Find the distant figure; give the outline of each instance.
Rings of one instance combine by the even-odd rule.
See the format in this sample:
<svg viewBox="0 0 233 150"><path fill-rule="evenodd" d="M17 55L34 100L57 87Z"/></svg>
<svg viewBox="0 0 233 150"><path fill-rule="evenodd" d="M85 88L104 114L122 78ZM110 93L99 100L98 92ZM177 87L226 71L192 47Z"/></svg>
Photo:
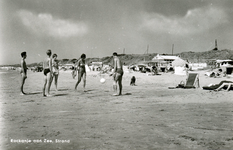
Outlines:
<svg viewBox="0 0 233 150"><path fill-rule="evenodd" d="M47 53L47 57L46 59L43 63L43 68L44 80L43 95L44 97L48 96L52 96L50 94L50 88L52 83L53 77L52 78L53 73L52 66L52 60L51 56L52 54L51 50L47 50L46 55ZM46 87L47 85L47 96L45 93ZM48 86L47 84L48 81Z"/></svg>
<svg viewBox="0 0 233 150"><path fill-rule="evenodd" d="M173 67L171 61L167 66L167 73L169 71L173 71Z"/></svg>
<svg viewBox="0 0 233 150"><path fill-rule="evenodd" d="M154 66L153 65L152 70L153 75L157 75L158 74L158 70L156 66Z"/></svg>
<svg viewBox="0 0 233 150"><path fill-rule="evenodd" d="M187 74L188 76L189 66L186 62L183 67L184 67L184 71L186 72L186 76Z"/></svg>
<svg viewBox="0 0 233 150"><path fill-rule="evenodd" d="M136 80L135 76L132 76L130 84L132 86L136 86L136 85L135 82L136 84Z"/></svg>
<svg viewBox="0 0 233 150"><path fill-rule="evenodd" d="M185 68L189 69L189 66L186 62L185 67Z"/></svg>
<svg viewBox="0 0 233 150"><path fill-rule="evenodd" d="M220 77L222 73L222 69L218 69L218 72L216 73L216 77Z"/></svg>
<svg viewBox="0 0 233 150"><path fill-rule="evenodd" d="M222 73L222 69L218 69L217 73L216 71L215 73L214 71L207 74L206 72L206 76L207 75L210 77L215 77L213 78L221 77ZM224 74L223 75L224 77Z"/></svg>
<svg viewBox="0 0 233 150"><path fill-rule="evenodd" d="M86 71L85 67L86 63L85 64L86 55L84 54L82 54L80 59L79 59L77 63L78 75L78 80L75 86L75 90L77 90L77 87L81 81L82 78L83 80L83 87L85 92L86 78Z"/></svg>
<svg viewBox="0 0 233 150"><path fill-rule="evenodd" d="M54 80L56 91L58 91L57 84L58 86L58 81L59 71L59 67L57 58L57 54L53 54L52 59L53 57L52 61L53 73Z"/></svg>
<svg viewBox="0 0 233 150"><path fill-rule="evenodd" d="M113 84L113 88L114 92L117 92L117 84L118 82L119 89L119 93L114 94L114 96L117 96L122 95L122 79L123 75L124 71L123 73L122 63L118 57L116 52L114 52L113 55L114 66L113 73L109 75L113 75L114 82Z"/></svg>
<svg viewBox="0 0 233 150"><path fill-rule="evenodd" d="M20 87L21 91L21 95L25 95L27 93L24 93L23 88L25 81L27 77L27 66L25 60L27 56L26 52L22 52L21 55L22 59L21 60L21 66L20 70L21 78L21 89Z"/></svg>

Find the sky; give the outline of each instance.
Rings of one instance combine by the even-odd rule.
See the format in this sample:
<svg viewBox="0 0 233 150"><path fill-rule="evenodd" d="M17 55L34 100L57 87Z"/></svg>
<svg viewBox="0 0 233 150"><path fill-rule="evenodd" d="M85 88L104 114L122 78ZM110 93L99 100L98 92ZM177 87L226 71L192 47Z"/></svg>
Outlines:
<svg viewBox="0 0 233 150"><path fill-rule="evenodd" d="M215 39L217 39L219 49L233 49L233 9L233 0L133 0L0 0L0 65L15 64L19 64L21 59L21 52L26 51L27 55L26 63L42 62L46 57L46 51L50 49L58 55L58 59L78 59L82 53L86 54L87 58L111 56L113 52L129 54L140 54L149 53L172 54L172 46L174 43L173 53L188 52L188 51L199 52L211 50L215 47Z"/></svg>

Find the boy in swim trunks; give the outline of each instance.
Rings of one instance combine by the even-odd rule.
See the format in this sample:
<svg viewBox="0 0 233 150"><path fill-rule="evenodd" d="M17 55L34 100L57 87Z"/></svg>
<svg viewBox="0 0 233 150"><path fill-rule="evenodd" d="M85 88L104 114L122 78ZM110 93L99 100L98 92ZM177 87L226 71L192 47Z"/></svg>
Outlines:
<svg viewBox="0 0 233 150"><path fill-rule="evenodd" d="M25 81L27 77L27 66L25 60L27 56L26 52L22 52L21 55L22 59L21 60L21 64L20 73L22 78L21 83L21 89L20 87L21 91L21 95L25 95L27 93L24 93L23 88Z"/></svg>
<svg viewBox="0 0 233 150"><path fill-rule="evenodd" d="M113 75L114 82L113 84L113 88L114 92L117 92L117 82L119 87L119 92L113 95L116 96L122 95L122 80L123 74L124 74L121 60L119 59L116 52L114 52L113 55L114 66L113 73L109 75Z"/></svg>
<svg viewBox="0 0 233 150"><path fill-rule="evenodd" d="M52 74L53 76L52 64L52 60L51 56L52 54L51 50L47 50L46 55L47 53L47 57L46 59L43 63L43 68L44 80L43 95L44 97L48 96L52 96L50 94L50 89L52 82L53 78ZM45 94L46 84L47 86L47 95ZM48 81L48 86L47 84Z"/></svg>
<svg viewBox="0 0 233 150"><path fill-rule="evenodd" d="M77 88L77 87L81 81L82 78L83 80L83 87L85 92L86 79L86 75L85 62L86 56L87 55L83 54L81 55L81 59L79 59L77 63L78 75L78 80L75 86L75 91Z"/></svg>

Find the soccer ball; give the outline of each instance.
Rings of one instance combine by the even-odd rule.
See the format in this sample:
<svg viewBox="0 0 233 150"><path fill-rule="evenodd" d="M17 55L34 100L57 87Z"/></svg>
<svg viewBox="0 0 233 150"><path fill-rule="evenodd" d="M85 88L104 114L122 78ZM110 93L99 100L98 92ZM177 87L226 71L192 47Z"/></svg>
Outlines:
<svg viewBox="0 0 233 150"><path fill-rule="evenodd" d="M103 78L101 78L100 81L101 83L105 83L106 80Z"/></svg>

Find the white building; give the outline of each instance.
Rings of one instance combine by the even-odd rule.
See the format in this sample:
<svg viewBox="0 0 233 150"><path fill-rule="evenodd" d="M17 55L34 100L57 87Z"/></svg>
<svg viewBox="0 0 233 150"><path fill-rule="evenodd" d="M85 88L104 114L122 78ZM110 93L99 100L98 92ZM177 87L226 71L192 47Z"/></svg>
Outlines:
<svg viewBox="0 0 233 150"><path fill-rule="evenodd" d="M159 61L157 62L162 61L164 61L168 63L172 62L177 59L181 59L181 58L177 56L165 55L161 55L157 54L152 60L153 61Z"/></svg>

